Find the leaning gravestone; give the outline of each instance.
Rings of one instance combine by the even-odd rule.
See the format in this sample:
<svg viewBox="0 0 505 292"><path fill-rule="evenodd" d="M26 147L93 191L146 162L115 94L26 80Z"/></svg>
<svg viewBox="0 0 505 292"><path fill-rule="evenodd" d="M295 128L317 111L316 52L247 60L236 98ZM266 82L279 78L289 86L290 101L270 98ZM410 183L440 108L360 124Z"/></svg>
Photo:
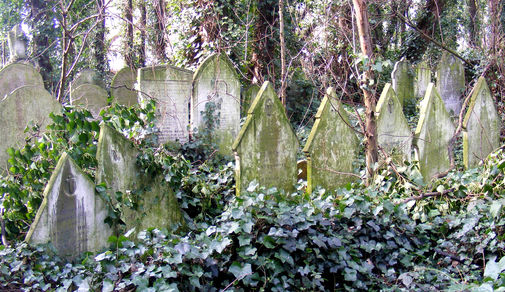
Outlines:
<svg viewBox="0 0 505 292"><path fill-rule="evenodd" d="M421 99L423 98L426 92L426 89L428 85L431 81L431 71L428 65L425 61L422 61L417 64L415 68L414 91L414 95L416 99L416 100Z"/></svg>
<svg viewBox="0 0 505 292"><path fill-rule="evenodd" d="M410 62L403 58L396 63L393 70L391 74L392 82L392 86L397 95L399 101L402 107L408 104L415 102L414 96L413 77L411 66Z"/></svg>
<svg viewBox="0 0 505 292"><path fill-rule="evenodd" d="M71 158L67 154L63 153L44 191L44 198L26 237L26 242L34 244L43 244L51 242L60 256L68 258L73 258L85 252L96 252L108 245L107 241L112 232L111 228L105 222L108 212L103 201L95 192L95 185Z"/></svg>
<svg viewBox="0 0 505 292"><path fill-rule="evenodd" d="M444 52L440 61L437 67L436 77L437 81L437 89L443 101L448 112L452 115L458 116L461 110L462 104L461 97L465 89L465 75L463 63L461 61L451 54Z"/></svg>
<svg viewBox="0 0 505 292"><path fill-rule="evenodd" d="M193 78L193 90L191 106L191 129L204 129L208 124L206 118L214 119L216 123L216 128L212 130L212 136L219 148L220 153L232 155L231 146L240 129L240 83L235 70L232 64L226 55L222 55L214 54L205 59L196 71ZM216 108L211 116L206 116L206 107L211 104Z"/></svg>
<svg viewBox="0 0 505 292"><path fill-rule="evenodd" d="M250 183L255 180L262 186L269 187L274 187L288 191L293 190L297 179L297 160L298 140L286 116L285 111L276 94L269 82L265 81L249 110L246 121L232 147L236 158L236 182L237 194L247 189Z"/></svg>
<svg viewBox="0 0 505 292"><path fill-rule="evenodd" d="M241 116L247 116L247 113L252 102L255 98L260 89L260 86L254 84L250 86L243 92L243 95L241 103Z"/></svg>
<svg viewBox="0 0 505 292"><path fill-rule="evenodd" d="M472 92L468 110L463 121L463 128L465 129L463 133L463 160L466 168L471 168L477 166L480 161L486 158L489 154L500 146L500 118L495 107L493 98L491 94L490 90L484 77L480 77Z"/></svg>
<svg viewBox="0 0 505 292"><path fill-rule="evenodd" d="M165 143L169 141L177 141L183 143L188 141L189 109L188 109L191 96L192 78L194 72L187 70L167 65L161 66L147 67L139 69L138 80L138 85L140 93L140 99L149 98L153 98L157 101L156 118L157 118L156 125L160 130L159 139L159 143Z"/></svg>
<svg viewBox="0 0 505 292"><path fill-rule="evenodd" d="M7 164L8 157L6 150L10 147L18 147L22 146L27 135L24 131L28 125L32 122L40 126L40 130L44 131L46 127L51 121L49 115L51 112L58 113L61 111L61 106L41 84L37 86L24 86L15 90L10 94L6 96L4 100L0 102L0 168L0 172L4 171Z"/></svg>
<svg viewBox="0 0 505 292"><path fill-rule="evenodd" d="M41 75L32 65L20 63L13 63L8 65L0 70L0 100L4 98L12 92L18 88L25 86L33 86L38 85L43 86L43 79Z"/></svg>
<svg viewBox="0 0 505 292"><path fill-rule="evenodd" d="M137 74L136 70L126 67L117 72L112 80L111 85L111 95L113 98L112 102L129 107L137 104L138 93L135 89L135 85L137 78Z"/></svg>
<svg viewBox="0 0 505 292"><path fill-rule="evenodd" d="M107 102L108 94L106 90L99 86L92 84L83 84L78 87L72 90L70 94L70 103L75 106L79 106L84 108L90 111L94 118L99 118L100 111L107 106Z"/></svg>
<svg viewBox="0 0 505 292"><path fill-rule="evenodd" d="M425 181L429 181L434 175L445 171L450 168L450 161L448 153L448 148L449 142L454 133L455 129L448 112L446 111L445 106L433 83L430 83L427 89L425 97L421 104L420 118L415 133L415 138L417 147L416 155L420 165L420 169Z"/></svg>
<svg viewBox="0 0 505 292"><path fill-rule="evenodd" d="M320 186L327 190L333 190L349 182L352 182L356 177L353 164L355 162L359 143L354 131L351 127L345 110L337 99L333 88L329 88L315 116L316 120L303 150L307 157L307 192L311 193L316 186Z"/></svg>
<svg viewBox="0 0 505 292"><path fill-rule="evenodd" d="M376 120L378 143L387 152L392 156L393 160L400 163L406 160L410 161L412 138L412 133L403 112L402 107L394 91L389 83L387 83L384 88L376 107L376 113L378 113Z"/></svg>
<svg viewBox="0 0 505 292"><path fill-rule="evenodd" d="M124 205L122 209L123 213L121 218L125 223L127 229L135 228L137 232L153 227L170 229L171 226L184 224L181 211L174 193L169 187L158 179L152 179L142 174L136 164L138 152L132 142L125 138L122 134L102 123L97 148L97 157L98 165L96 177L97 184L105 183L110 197L115 201L115 196L116 192L129 193L133 191L142 190L142 194L133 204L137 206L137 210Z"/></svg>
<svg viewBox="0 0 505 292"><path fill-rule="evenodd" d="M70 91L72 91L80 86L84 84L93 84L105 89L105 83L103 79L99 75L97 71L90 69L82 69L84 70L80 71L70 84Z"/></svg>

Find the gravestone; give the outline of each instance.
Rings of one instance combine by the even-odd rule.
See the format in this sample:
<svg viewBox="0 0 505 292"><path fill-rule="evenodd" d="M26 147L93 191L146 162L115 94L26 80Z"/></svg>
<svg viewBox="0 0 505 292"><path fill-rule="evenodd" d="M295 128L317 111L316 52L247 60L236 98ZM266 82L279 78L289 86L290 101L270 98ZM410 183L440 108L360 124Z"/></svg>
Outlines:
<svg viewBox="0 0 505 292"><path fill-rule="evenodd" d="M27 39L22 30L20 25L15 25L8 33L8 40L10 59L9 57L9 62L14 62L27 59L26 51L27 43Z"/></svg>
<svg viewBox="0 0 505 292"><path fill-rule="evenodd" d="M480 161L486 158L489 154L500 146L500 131L501 127L500 118L495 107L494 100L491 94L490 90L484 77L480 77L472 92L472 94L467 112L463 121L463 160L466 168L471 168L477 166Z"/></svg>
<svg viewBox="0 0 505 292"><path fill-rule="evenodd" d="M255 180L262 186L269 187L274 187L288 191L293 191L297 178L297 160L298 140L286 116L285 111L270 83L265 81L249 110L247 119L235 141L232 148L235 154L236 162L236 181L237 195L248 188L249 184Z"/></svg>
<svg viewBox="0 0 505 292"><path fill-rule="evenodd" d="M68 258L73 258L85 252L96 252L108 246L107 240L112 233L111 227L103 221L107 218L108 211L103 201L95 192L95 185L89 178L67 154L63 152L44 191L44 198L26 237L26 242L33 244L43 244L51 242L60 256Z"/></svg>
<svg viewBox="0 0 505 292"><path fill-rule="evenodd" d="M82 69L72 81L70 84L70 91L72 91L80 86L84 84L91 84L96 85L104 89L106 88L104 80L99 75L97 71L90 69Z"/></svg>
<svg viewBox="0 0 505 292"><path fill-rule="evenodd" d="M403 112L402 107L390 83L387 83L384 88L376 107L376 124L378 144L390 155L395 162L400 163L406 160L410 161L412 138L412 133Z"/></svg>
<svg viewBox="0 0 505 292"><path fill-rule="evenodd" d="M160 145L169 141L177 141L183 143L188 141L189 111L188 109L191 96L192 80L193 72L188 70L183 69L167 65L148 67L139 69L138 82L140 100L147 98L153 98L157 101L156 110L156 126L160 129L159 139Z"/></svg>
<svg viewBox="0 0 505 292"><path fill-rule="evenodd" d="M465 89L465 75L463 63L453 55L446 52L444 52L440 61L437 67L436 77L437 83L437 89L443 101L448 112L452 115L458 116L461 110L462 104L461 98Z"/></svg>
<svg viewBox="0 0 505 292"><path fill-rule="evenodd" d="M127 139L120 133L102 123L97 148L97 157L98 165L96 177L97 184L105 183L110 197L114 202L116 192L121 192L124 194L131 193L132 191L143 190L142 194L135 202L138 207L136 209L123 205L123 211L121 219L125 222L127 231L135 226L137 232L153 227L161 229L166 227L169 231L171 226L176 224L181 225L184 223L181 211L174 193L166 184L161 182L161 179L153 179L142 174L136 164L138 152L132 142Z"/></svg>
<svg viewBox="0 0 505 292"><path fill-rule="evenodd" d="M193 79L193 90L191 106L191 129L197 129L202 130L210 124L205 120L211 118L216 122L215 129L211 129L214 141L218 146L219 152L223 154L232 155L231 146L240 129L240 83L233 65L226 55L213 54L204 60L195 73ZM211 103L215 109L211 116L206 109Z"/></svg>
<svg viewBox="0 0 505 292"><path fill-rule="evenodd" d="M261 87L255 84L254 84L252 85L251 85L243 92L241 104L241 116L247 116L247 112L252 102L255 98Z"/></svg>
<svg viewBox="0 0 505 292"><path fill-rule="evenodd" d="M416 157L420 165L420 169L425 181L429 181L434 175L445 171L450 168L450 161L448 153L448 144L454 133L455 129L448 112L446 111L445 106L432 82L428 86L425 97L422 102L419 121L415 133L415 142L417 146L416 153Z"/></svg>
<svg viewBox="0 0 505 292"><path fill-rule="evenodd" d="M0 100L3 99L12 92L17 89L24 86L33 86L38 85L43 86L43 79L41 75L32 65L20 63L13 63L8 65L0 70Z"/></svg>
<svg viewBox="0 0 505 292"><path fill-rule="evenodd" d="M414 91L414 95L416 99L416 100L421 99L423 98L426 92L426 89L428 85L431 81L431 71L428 65L425 61L422 61L417 64L415 68Z"/></svg>
<svg viewBox="0 0 505 292"><path fill-rule="evenodd" d="M325 189L332 191L345 184L353 181L356 177L353 164L355 162L359 143L354 131L350 126L349 120L346 112L340 103L336 98L335 92L333 88L329 88L315 116L316 120L303 149L307 157L307 192L312 192L316 186L320 186Z"/></svg>
<svg viewBox="0 0 505 292"><path fill-rule="evenodd" d="M111 95L113 98L112 103L115 103L129 107L137 104L138 94L136 89L135 91L135 85L137 78L137 74L136 70L126 67L117 72L112 80L111 85Z"/></svg>
<svg viewBox="0 0 505 292"><path fill-rule="evenodd" d="M393 70L391 74L392 86L397 95L399 101L402 107L410 103L415 102L414 95L414 89L413 82L414 80L410 62L403 58L396 63Z"/></svg>
<svg viewBox="0 0 505 292"><path fill-rule="evenodd" d="M40 130L44 131L46 127L51 121L49 115L51 112L60 113L61 106L41 84L37 86L24 86L15 90L10 94L6 96L4 100L0 102L0 172L4 171L7 165L8 155L5 151L10 147L20 147L24 145L25 138L29 135L24 132L27 126L32 122L40 126Z"/></svg>
<svg viewBox="0 0 505 292"><path fill-rule="evenodd" d="M107 106L107 102L108 94L106 90L99 86L92 84L83 84L78 87L72 90L70 94L70 103L75 106L79 106L89 110L95 119L99 118L100 111Z"/></svg>

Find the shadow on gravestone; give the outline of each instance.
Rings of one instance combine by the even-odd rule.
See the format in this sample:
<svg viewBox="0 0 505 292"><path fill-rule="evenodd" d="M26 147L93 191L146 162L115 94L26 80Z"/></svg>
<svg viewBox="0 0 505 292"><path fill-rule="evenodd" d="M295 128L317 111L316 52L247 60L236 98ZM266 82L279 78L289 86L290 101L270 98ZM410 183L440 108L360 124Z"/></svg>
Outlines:
<svg viewBox="0 0 505 292"><path fill-rule="evenodd" d="M99 119L100 115L100 111L108 105L107 102L108 94L106 90L99 86L92 84L83 84L78 87L72 90L70 94L70 103L75 106L79 106L88 110L89 110L95 119Z"/></svg>
<svg viewBox="0 0 505 292"><path fill-rule="evenodd" d="M307 192L309 193L313 191L315 187L319 186L329 191L334 191L335 189L355 180L359 176L354 173L354 167L353 163L356 161L359 142L351 126L346 112L336 97L334 89L330 87L327 92L320 105L315 117L315 122L310 133L303 151L307 157Z"/></svg>
<svg viewBox="0 0 505 292"><path fill-rule="evenodd" d="M419 162L421 174L426 182L430 180L437 174L447 171L450 167L450 161L448 153L448 148L449 142L454 133L455 129L450 116L446 110L444 104L433 83L429 83L426 94L421 104L420 118L415 132L416 158Z"/></svg>
<svg viewBox="0 0 505 292"><path fill-rule="evenodd" d="M402 109L402 107L390 83L387 83L384 88L376 107L376 124L378 144L389 154L395 163L401 164L405 160L410 161L411 157L412 133L409 126Z"/></svg>
<svg viewBox="0 0 505 292"><path fill-rule="evenodd" d="M138 152L132 142L127 139L120 133L102 123L97 148L97 157L98 165L96 177L97 184L105 183L107 187L107 193L115 205L117 202L115 192L121 192L125 194L133 192L137 190L144 190L134 203L138 209L130 208L123 203L122 208L123 212L121 218L125 223L127 231L135 227L134 235L141 231L152 227L160 229L166 228L170 231L173 226L184 226L184 220L177 199L175 195L168 185L160 178L153 178L147 177L141 173L136 164Z"/></svg>
<svg viewBox="0 0 505 292"><path fill-rule="evenodd" d="M5 151L11 147L20 147L24 145L25 138L29 135L24 131L32 122L38 125L43 132L47 125L52 121L49 116L50 112L57 113L61 113L61 106L41 84L36 86L24 86L15 90L4 99L0 103L0 173L4 171L7 165L8 155Z"/></svg>
<svg viewBox="0 0 505 292"><path fill-rule="evenodd" d="M232 155L231 146L240 129L240 83L233 65L226 55L213 54L204 60L195 72L193 78L193 88L191 106L191 129L204 129L208 124L204 117L206 110L206 105L212 102L215 106L216 110L213 117L208 117L216 120L217 129L212 129L212 136L218 146L220 154Z"/></svg>
<svg viewBox="0 0 505 292"><path fill-rule="evenodd" d="M392 86L395 91L402 108L406 106L404 105L415 103L414 94L414 83L413 85L414 78L410 62L404 58L403 58L395 64L395 65L391 75L392 82Z"/></svg>
<svg viewBox="0 0 505 292"><path fill-rule="evenodd" d="M235 170L237 195L246 190L251 182L256 181L262 186L276 188L287 191L293 191L297 180L297 154L299 143L277 95L269 82L265 81L249 110L247 119L232 147L236 160Z"/></svg>
<svg viewBox="0 0 505 292"><path fill-rule="evenodd" d="M26 86L35 86L39 85L43 87L44 86L42 76L32 65L28 64L17 63L13 63L8 65L0 70L0 100L4 98L15 90L21 87Z"/></svg>
<svg viewBox="0 0 505 292"><path fill-rule="evenodd" d="M97 252L108 246L107 240L112 234L112 230L105 222L108 212L102 199L95 194L95 185L88 177L67 154L63 152L44 191L44 198L26 237L25 241L32 244L42 244L51 243L55 248L58 254L63 257L72 259L84 252Z"/></svg>
<svg viewBox="0 0 505 292"><path fill-rule="evenodd" d="M461 110L462 104L462 96L465 90L465 78L464 65L461 61L451 54L444 52L440 61L437 67L436 78L436 87L444 103L447 110L451 115L458 116Z"/></svg>
<svg viewBox="0 0 505 292"><path fill-rule="evenodd" d="M117 72L113 78L111 84L111 95L113 98L112 103L115 103L129 107L138 104L138 93L135 88L135 84L137 79L137 71L130 68L126 67Z"/></svg>
<svg viewBox="0 0 505 292"><path fill-rule="evenodd" d="M472 94L467 112L463 121L463 158L464 164L467 169L477 166L479 162L483 160L492 152L500 146L500 133L501 125L500 118L495 107L494 100L491 94L490 90L484 77L481 76L472 91Z"/></svg>

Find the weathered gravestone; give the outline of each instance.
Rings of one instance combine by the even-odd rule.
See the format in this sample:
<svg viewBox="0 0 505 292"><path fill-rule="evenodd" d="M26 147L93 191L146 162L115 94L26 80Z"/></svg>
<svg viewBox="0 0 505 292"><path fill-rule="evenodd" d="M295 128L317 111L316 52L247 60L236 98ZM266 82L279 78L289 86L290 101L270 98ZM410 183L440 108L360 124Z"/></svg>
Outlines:
<svg viewBox="0 0 505 292"><path fill-rule="evenodd" d="M392 82L392 86L397 95L399 101L402 107L408 104L415 102L414 95L414 88L413 83L414 79L410 62L403 58L396 63L393 70L391 74Z"/></svg>
<svg viewBox="0 0 505 292"><path fill-rule="evenodd" d="M140 92L140 99L149 98L153 98L157 101L156 110L156 126L160 129L159 140L160 144L169 141L177 141L183 143L188 141L189 111L188 109L191 96L191 89L193 72L188 70L166 65L161 66L147 67L139 69L138 78L138 85Z"/></svg>
<svg viewBox="0 0 505 292"><path fill-rule="evenodd" d="M37 86L24 86L17 89L7 96L0 103L0 172L4 171L7 164L8 156L6 150L10 147L19 147L24 145L24 141L28 134L24 132L27 126L32 122L40 126L40 130L44 131L46 127L51 121L49 115L51 112L58 113L61 111L61 106L41 84Z"/></svg>
<svg viewBox="0 0 505 292"><path fill-rule="evenodd" d="M126 67L117 72L113 79L111 83L111 95L113 98L112 102L115 103L126 106L132 106L137 104L138 94L136 89L135 91L135 85L137 78L137 74L136 70Z"/></svg>
<svg viewBox="0 0 505 292"><path fill-rule="evenodd" d="M27 57L26 53L27 41L26 37L23 32L20 25L16 25L9 31L8 35L8 39L9 51L10 57L9 62L14 62L26 59Z"/></svg>
<svg viewBox="0 0 505 292"><path fill-rule="evenodd" d="M249 110L246 121L232 147L236 158L236 182L237 194L247 189L250 183L255 180L262 186L269 187L274 187L288 191L293 190L297 179L297 160L298 140L287 118L283 107L270 83L265 81Z"/></svg>
<svg viewBox="0 0 505 292"><path fill-rule="evenodd" d="M468 110L463 121L463 158L466 168L477 166L480 161L486 158L489 154L500 146L500 131L501 127L500 118L495 107L493 98L491 94L490 90L484 77L480 77L472 92Z"/></svg>
<svg viewBox="0 0 505 292"><path fill-rule="evenodd" d="M254 84L250 86L243 92L242 96L241 107L241 116L246 116L249 108L252 102L256 96L260 89L260 86Z"/></svg>
<svg viewBox="0 0 505 292"><path fill-rule="evenodd" d="M433 83L430 83L427 89L425 97L421 104L420 118L415 133L415 142L417 146L416 153L416 157L420 165L420 169L425 181L429 181L434 175L445 171L450 168L450 161L448 153L448 148L449 142L454 133L455 129L448 112L446 111L445 106Z"/></svg>
<svg viewBox="0 0 505 292"><path fill-rule="evenodd" d="M392 156L393 160L400 163L406 160L410 161L412 138L412 133L403 112L402 107L390 83L387 83L384 88L376 107L376 112L377 114L376 121L378 144L382 147Z"/></svg>
<svg viewBox="0 0 505 292"><path fill-rule="evenodd" d="M437 83L437 89L444 102L446 108L449 113L456 116L460 113L462 105L461 97L465 89L465 75L463 63L461 61L451 54L444 52L440 61L437 67L436 77Z"/></svg>
<svg viewBox="0 0 505 292"><path fill-rule="evenodd" d="M70 103L73 105L82 107L90 111L94 118L99 118L100 111L107 106L107 102L108 94L106 90L99 86L92 84L83 84L73 89L70 94Z"/></svg>
<svg viewBox="0 0 505 292"><path fill-rule="evenodd" d="M231 146L240 129L240 83L233 65L226 55L222 55L214 54L205 59L196 71L193 78L193 90L191 106L191 129L202 129L209 126L207 119L213 119L216 123L215 129L211 129L214 140L219 147L219 151L223 154L232 154ZM215 109L212 114L206 109L211 103Z"/></svg>
<svg viewBox="0 0 505 292"><path fill-rule="evenodd" d="M416 100L421 99L423 98L426 92L426 89L428 85L431 81L431 71L428 65L425 61L422 61L417 64L415 68L414 91L414 95L416 99Z"/></svg>
<svg viewBox="0 0 505 292"><path fill-rule="evenodd" d="M95 185L71 158L63 152L44 191L44 198L40 207L25 239L28 243L39 244L52 243L59 255L68 258L73 258L84 252L96 252L108 245L107 241L112 232L111 228L105 222L108 212L103 201L95 192Z"/></svg>
<svg viewBox="0 0 505 292"><path fill-rule="evenodd" d="M316 120L307 140L307 142L303 150L307 157L307 191L311 193L316 186L320 186L327 190L333 190L349 182L352 182L357 177L354 173L354 168L353 163L355 163L359 141L350 125L347 114L340 103L336 98L335 92L333 88L329 88L315 116Z"/></svg>
<svg viewBox="0 0 505 292"><path fill-rule="evenodd" d="M140 190L141 195L132 201L136 207L123 206L121 219L126 223L126 229L135 228L137 232L153 227L161 229L164 228L170 229L173 225L180 225L184 224L182 215L175 195L168 185L162 182L160 178L154 179L146 176L141 173L136 164L138 152L132 142L125 138L122 134L107 126L102 123L97 148L97 157L98 165L96 177L97 184L105 183L107 187L110 198L117 203L115 196L116 192L120 192L126 195Z"/></svg>
<svg viewBox="0 0 505 292"><path fill-rule="evenodd" d="M0 70L0 100L12 92L16 89L25 86L33 86L38 85L43 86L43 80L41 75L32 65L20 63L13 63L8 65Z"/></svg>
<svg viewBox="0 0 505 292"><path fill-rule="evenodd" d="M70 91L72 91L80 86L84 84L91 84L96 85L104 89L105 89L106 85L102 77L101 79L97 71L90 69L82 69L72 81L70 84Z"/></svg>

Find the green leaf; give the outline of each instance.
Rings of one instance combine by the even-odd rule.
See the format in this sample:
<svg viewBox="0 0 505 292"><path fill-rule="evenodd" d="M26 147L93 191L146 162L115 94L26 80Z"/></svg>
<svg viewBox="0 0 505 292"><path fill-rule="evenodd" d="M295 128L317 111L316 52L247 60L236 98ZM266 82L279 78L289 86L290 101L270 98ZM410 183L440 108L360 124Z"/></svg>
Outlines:
<svg viewBox="0 0 505 292"><path fill-rule="evenodd" d="M233 262L228 271L234 275L236 279L241 279L246 276L252 274L252 271L251 264L248 263L244 264L237 262Z"/></svg>

